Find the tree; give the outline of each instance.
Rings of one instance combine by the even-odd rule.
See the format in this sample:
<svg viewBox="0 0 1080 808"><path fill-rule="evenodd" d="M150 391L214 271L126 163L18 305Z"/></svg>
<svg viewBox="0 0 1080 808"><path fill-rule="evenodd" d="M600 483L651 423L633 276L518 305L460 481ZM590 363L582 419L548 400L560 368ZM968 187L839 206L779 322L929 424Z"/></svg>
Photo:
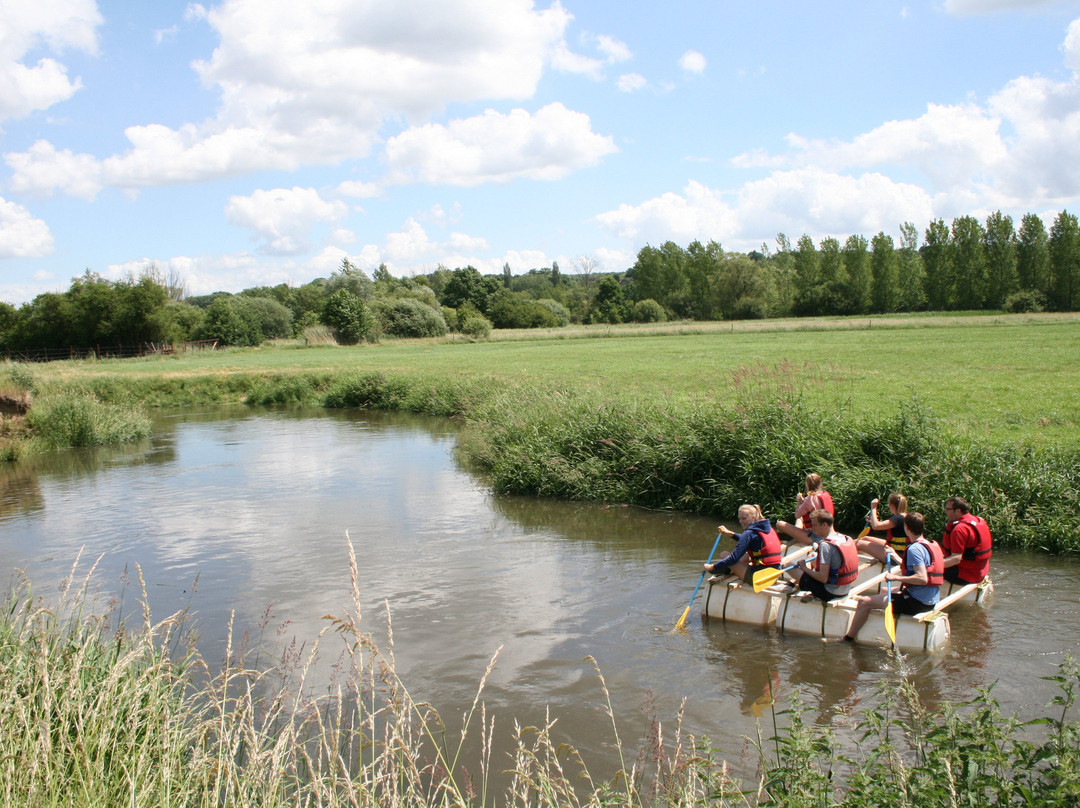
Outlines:
<svg viewBox="0 0 1080 808"><path fill-rule="evenodd" d="M367 336L370 324L365 302L357 295L345 288L340 288L329 297L324 305L320 316L321 322L333 329L338 342L342 344L356 344Z"/></svg>
<svg viewBox="0 0 1080 808"><path fill-rule="evenodd" d="M561 280L560 270L557 261L553 261L551 269L551 282L553 286L557 286L560 284Z"/></svg>
<svg viewBox="0 0 1080 808"><path fill-rule="evenodd" d="M508 262L504 262L502 273L503 285L505 289L510 289L512 284L513 276L511 268Z"/></svg>
<svg viewBox="0 0 1080 808"><path fill-rule="evenodd" d="M1017 240L1012 218L998 210L987 217L985 233L986 279L984 294L985 306L992 309L1001 309L1005 300L1018 288Z"/></svg>
<svg viewBox="0 0 1080 808"><path fill-rule="evenodd" d="M912 222L906 222L900 225L901 239L901 246L898 257L898 292L897 311L916 311L924 309L927 303L926 290L926 274L918 242L918 230Z"/></svg>
<svg viewBox="0 0 1080 808"><path fill-rule="evenodd" d="M717 319L723 306L718 294L717 281L726 257L720 244L714 240L710 240L707 245L702 245L700 241L695 240L687 247L684 268L687 293L686 313L694 319L703 320Z"/></svg>
<svg viewBox="0 0 1080 808"><path fill-rule="evenodd" d="M600 271L602 267L600 262L595 258L589 255L581 255L572 262L578 273L582 278L586 287L589 287L595 274Z"/></svg>
<svg viewBox="0 0 1080 808"><path fill-rule="evenodd" d="M1056 218L1051 228L1049 237L1050 269L1050 303L1057 311L1074 311L1080 303L1080 227L1077 216L1063 210Z"/></svg>
<svg viewBox="0 0 1080 808"><path fill-rule="evenodd" d="M794 263L795 283L795 297L792 305L797 314L817 314L818 288L821 282L819 269L820 263L818 252L810 236L805 234L798 240Z"/></svg>
<svg viewBox="0 0 1080 808"><path fill-rule="evenodd" d="M986 302L987 280L987 268L985 244L987 234L981 223L974 216L962 216L953 220L952 231L953 278L951 308L963 310L973 310L983 308Z"/></svg>
<svg viewBox="0 0 1080 808"><path fill-rule="evenodd" d="M363 270L351 263L348 258L343 258L339 269L334 272L326 284L325 293L328 298L343 288L362 300L369 300L373 294L372 281Z"/></svg>
<svg viewBox="0 0 1080 808"><path fill-rule="evenodd" d="M624 292L618 281L613 276L607 275L600 281L596 295L593 301L593 307L590 317L591 322L598 323L622 323L630 316Z"/></svg>
<svg viewBox="0 0 1080 808"><path fill-rule="evenodd" d="M222 345L241 346L251 346L259 344L260 338L256 333L252 323L244 320L234 308L230 297L219 297L207 308L203 319L193 337L199 340L218 340Z"/></svg>
<svg viewBox="0 0 1080 808"><path fill-rule="evenodd" d="M871 309L876 312L883 313L897 310L899 299L898 262L892 237L880 232L871 240L872 252L870 266L872 279L871 286Z"/></svg>
<svg viewBox="0 0 1080 808"><path fill-rule="evenodd" d="M446 282L439 303L456 309L468 303L481 314L487 315L490 310L494 297L502 284L495 278L481 275L477 269L471 266L457 268L452 271L450 279Z"/></svg>
<svg viewBox="0 0 1080 808"><path fill-rule="evenodd" d="M1048 235L1044 223L1038 215L1030 213L1023 217L1018 235L1017 262L1018 287L1022 290L1031 290L1049 296L1050 258Z"/></svg>
<svg viewBox="0 0 1080 808"><path fill-rule="evenodd" d="M842 287L844 296L849 300L849 313L863 313L870 308L872 275L868 252L868 242L863 235L851 235L845 242L843 250L843 262L846 275L846 282Z"/></svg>
<svg viewBox="0 0 1080 808"><path fill-rule="evenodd" d="M931 310L939 311L947 308L952 296L953 275L952 268L951 238L949 228L941 218L931 221L925 232L925 243L919 252L922 256L925 273L927 298Z"/></svg>

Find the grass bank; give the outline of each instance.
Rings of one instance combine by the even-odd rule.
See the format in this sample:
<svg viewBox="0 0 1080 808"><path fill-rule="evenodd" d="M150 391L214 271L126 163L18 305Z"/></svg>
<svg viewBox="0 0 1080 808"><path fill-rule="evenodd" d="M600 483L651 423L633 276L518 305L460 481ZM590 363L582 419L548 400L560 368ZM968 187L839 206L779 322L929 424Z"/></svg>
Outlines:
<svg viewBox="0 0 1080 808"><path fill-rule="evenodd" d="M497 491L626 503L731 516L741 502L759 502L773 517L788 515L805 472L819 470L838 503L841 526L858 529L870 499L898 490L929 517L930 532L941 533L945 497L964 495L990 523L999 545L1080 555L1080 362L1080 316L916 317L873 320L805 320L704 327L666 326L667 330L603 327L566 334L502 335L502 341L405 341L350 348L279 346L150 359L64 362L32 369L35 396L77 391L117 406L237 403L396 409L462 418L468 426L459 445L463 458L490 478Z"/></svg>
<svg viewBox="0 0 1080 808"><path fill-rule="evenodd" d="M906 682L844 729L860 739L855 755L839 756L829 728L807 725L798 693L786 707L774 706L770 724L756 741L760 777L751 782L737 781L706 738L694 738L656 720L637 749L620 741L603 675L597 670L598 701L606 706L614 748L623 764L612 781L596 781L580 753L551 739L555 715L543 726L522 727L487 713L483 689L497 657L479 683L473 706L451 731L436 711L397 677L393 660L362 627L355 560L349 547L355 599L350 614L329 618L317 642L301 651L287 651L275 665L258 664L258 650L231 645L216 673L200 656L181 612L155 623L145 607L126 622L119 612L94 613L86 607L90 575L71 580L58 603L47 604L34 597L26 580L8 599L0 616L0 790L6 807L137 805L141 808L398 806L404 808L499 806L528 808L733 806L942 808L960 805L1072 806L1080 796L1080 726L1074 713L1080 678L1073 660L1065 660L1054 678L1061 691L1044 714L1021 718L1003 715L988 690L964 704L929 711ZM338 661L330 686L310 687L306 676L321 654ZM510 754L492 756L495 732L510 732ZM465 759L466 737L480 737L478 759Z"/></svg>

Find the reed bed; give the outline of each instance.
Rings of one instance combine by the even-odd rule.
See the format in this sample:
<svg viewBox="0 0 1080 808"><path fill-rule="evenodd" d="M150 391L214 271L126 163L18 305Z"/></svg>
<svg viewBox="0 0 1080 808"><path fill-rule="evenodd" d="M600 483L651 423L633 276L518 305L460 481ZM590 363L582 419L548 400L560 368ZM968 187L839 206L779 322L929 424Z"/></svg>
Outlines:
<svg viewBox="0 0 1080 808"><path fill-rule="evenodd" d="M198 655L185 611L154 623L147 609L125 620L116 608L92 611L92 570L77 578L78 560L56 604L45 604L22 579L0 616L0 796L5 806L136 806L148 808L223 806L336 808L342 806L569 808L720 806L813 806L942 808L960 805L1066 806L1080 800L1080 727L1074 715L1080 672L1069 658L1052 678L1061 689L1045 717L1026 720L1002 714L988 689L964 703L928 712L907 680L885 692L879 706L840 730L807 725L798 690L787 707L773 706L770 736L750 744L759 757L759 776L751 782L737 781L707 739L686 735L677 716L671 729L654 717L636 755L621 741L603 675L596 673L621 770L609 781L594 781L582 756L553 737L554 716L539 726L512 725L510 753L492 755L497 723L482 700L485 683L498 658L493 658L457 731L451 734L435 707L414 696L394 670L392 630L384 653L363 626L352 545L348 547L354 602L345 616L329 617L318 639L302 649L290 645L274 666L259 665L259 651L230 640L224 661L214 670ZM322 654L338 659L330 683L315 684L315 665ZM855 755L839 756L833 732L849 731L858 739ZM465 761L462 750L471 733L480 738L478 759Z"/></svg>

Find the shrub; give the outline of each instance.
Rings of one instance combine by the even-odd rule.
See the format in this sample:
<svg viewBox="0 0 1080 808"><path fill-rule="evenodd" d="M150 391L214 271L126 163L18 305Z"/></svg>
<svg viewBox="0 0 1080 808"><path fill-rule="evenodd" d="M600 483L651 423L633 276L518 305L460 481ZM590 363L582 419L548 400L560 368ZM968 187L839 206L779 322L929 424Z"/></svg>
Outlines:
<svg viewBox="0 0 1080 808"><path fill-rule="evenodd" d="M391 336L409 338L445 336L449 330L441 312L415 299L399 299L390 301L380 301L375 308L385 333Z"/></svg>
<svg viewBox="0 0 1080 808"><path fill-rule="evenodd" d="M1037 290L1028 289L1015 292L1009 295L1003 303L1003 309L1010 313L1037 313L1045 311L1048 305L1047 297Z"/></svg>
<svg viewBox="0 0 1080 808"><path fill-rule="evenodd" d="M356 344L367 336L370 326L370 318L364 302L355 294L342 287L332 294L324 305L320 317L323 323L333 329L338 342L345 344Z"/></svg>
<svg viewBox="0 0 1080 808"><path fill-rule="evenodd" d="M736 320L747 319L763 319L767 317L768 311L768 305L764 299L756 297L742 297L736 303L733 308L731 317Z"/></svg>
<svg viewBox="0 0 1080 808"><path fill-rule="evenodd" d="M34 431L34 438L48 448L87 447L122 443L148 436L151 431L149 418L138 408L103 403L90 393L75 390L39 398L29 412L27 418Z"/></svg>
<svg viewBox="0 0 1080 808"><path fill-rule="evenodd" d="M665 322L667 319L667 315L664 309L658 302L651 298L647 298L636 302L633 307L631 315L631 321L641 323L650 323Z"/></svg>
<svg viewBox="0 0 1080 808"><path fill-rule="evenodd" d="M535 301L518 301L504 298L492 305L490 313L490 320L495 328L555 328L559 326L558 317L548 308Z"/></svg>
<svg viewBox="0 0 1080 808"><path fill-rule="evenodd" d="M550 311L555 316L559 327L568 325L572 319L569 310L558 301L548 298L536 300L538 305L542 306Z"/></svg>
<svg viewBox="0 0 1080 808"><path fill-rule="evenodd" d="M493 325L488 319L479 314L470 314L465 317L461 323L459 331L463 334L468 336L486 338L490 335Z"/></svg>

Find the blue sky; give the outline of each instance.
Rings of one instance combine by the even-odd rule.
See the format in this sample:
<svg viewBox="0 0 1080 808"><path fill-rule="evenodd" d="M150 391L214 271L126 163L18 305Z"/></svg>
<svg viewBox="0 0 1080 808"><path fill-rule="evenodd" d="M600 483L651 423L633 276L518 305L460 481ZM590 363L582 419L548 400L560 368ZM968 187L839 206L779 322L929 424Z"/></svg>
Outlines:
<svg viewBox="0 0 1080 808"><path fill-rule="evenodd" d="M19 304L42 292L64 290L85 268L118 280L152 263L182 278L190 295L312 280L330 274L345 257L369 271L384 262L397 276L471 264L484 272L523 271L557 262L565 273L585 259L607 270L625 270L644 244L714 239L732 251L774 246L778 231L791 237L898 234L900 224L1003 210L1015 218L1038 212L1049 227L1059 210L1080 208L1080 0L985 0L778 2L598 0L225 0L217 4L126 0L0 0L0 300Z"/></svg>

